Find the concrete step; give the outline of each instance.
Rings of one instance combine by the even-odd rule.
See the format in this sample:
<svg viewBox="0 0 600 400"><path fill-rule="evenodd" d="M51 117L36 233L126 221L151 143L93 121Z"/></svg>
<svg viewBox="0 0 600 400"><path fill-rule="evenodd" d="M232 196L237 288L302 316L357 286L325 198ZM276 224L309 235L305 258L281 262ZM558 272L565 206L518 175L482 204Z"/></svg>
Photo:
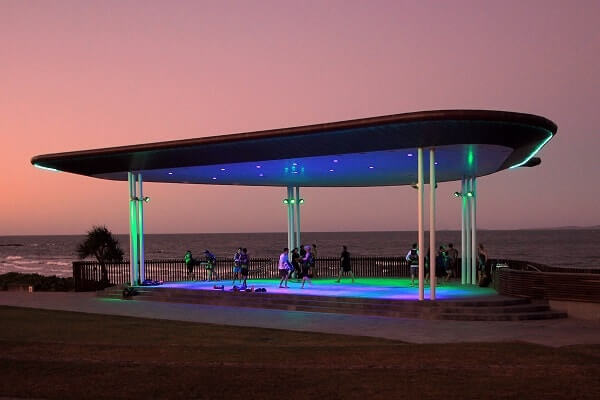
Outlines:
<svg viewBox="0 0 600 400"><path fill-rule="evenodd" d="M415 318L472 321L509 321L560 318L565 318L566 314L549 310L547 302L541 301L532 304L529 299L500 297L496 298L481 298L470 300L417 301L347 297L317 296L311 295L250 292L238 292L215 290L200 290L176 289L161 287L136 287L138 294L131 300L142 301L154 301L238 307L245 307L299 311L381 316L399 318ZM97 294L106 298L122 298L122 288L113 287Z"/></svg>

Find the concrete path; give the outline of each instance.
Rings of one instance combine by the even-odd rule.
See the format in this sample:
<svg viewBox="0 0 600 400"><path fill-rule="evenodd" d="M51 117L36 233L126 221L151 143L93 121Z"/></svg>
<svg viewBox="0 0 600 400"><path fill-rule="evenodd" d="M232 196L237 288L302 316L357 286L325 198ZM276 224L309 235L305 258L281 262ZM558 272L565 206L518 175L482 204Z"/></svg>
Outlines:
<svg viewBox="0 0 600 400"><path fill-rule="evenodd" d="M414 343L500 342L501 341L521 341L556 347L577 344L600 344L600 323L595 321L586 321L571 319L507 322L474 322L425 320L289 311L158 302L127 300L113 300L96 297L95 293L7 292L1 291L0 296L0 305L114 315L242 326L379 337Z"/></svg>

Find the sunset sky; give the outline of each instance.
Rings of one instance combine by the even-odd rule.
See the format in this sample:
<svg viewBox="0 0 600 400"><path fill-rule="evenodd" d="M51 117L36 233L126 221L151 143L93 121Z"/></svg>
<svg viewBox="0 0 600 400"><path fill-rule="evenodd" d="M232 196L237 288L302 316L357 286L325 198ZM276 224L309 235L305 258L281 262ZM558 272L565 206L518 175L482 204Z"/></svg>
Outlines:
<svg viewBox="0 0 600 400"><path fill-rule="evenodd" d="M128 184L36 169L29 164L32 156L40 154L260 130L424 110L466 108L507 110L543 115L558 124L558 135L540 152L541 166L505 171L479 179L478 226L484 229L505 229L600 224L600 134L600 1L188 1L4 1L0 1L0 191L0 235L47 234L82 234L94 224L105 224L116 233L128 232ZM145 184L145 191L152 199L145 211L147 233L286 231L285 188L155 184ZM416 230L416 191L407 186L382 188L303 189L302 229L308 231L385 230ZM438 229L460 229L460 206L452 194L460 184L447 182L438 187Z"/></svg>

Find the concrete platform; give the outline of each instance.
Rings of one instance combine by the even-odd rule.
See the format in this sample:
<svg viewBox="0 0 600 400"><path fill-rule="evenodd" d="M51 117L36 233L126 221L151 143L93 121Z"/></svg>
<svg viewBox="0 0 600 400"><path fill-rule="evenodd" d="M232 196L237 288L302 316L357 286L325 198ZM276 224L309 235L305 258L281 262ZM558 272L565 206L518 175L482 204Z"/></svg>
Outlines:
<svg viewBox="0 0 600 400"><path fill-rule="evenodd" d="M485 321L499 321L565 318L567 313L551 311L546 301L538 301L534 303L527 299L509 297L497 295L493 289L474 286L464 286L457 283L443 283L437 290L437 301L418 301L418 288L410 286L410 281L406 279L363 278L355 283L341 284L331 280L321 279L308 284L303 289L297 282L290 283L288 288L279 288L279 280L258 280L250 283L246 292L233 289L230 282L171 282L157 286L136 287L137 295L131 299L135 301L153 301L284 310L393 317L398 318L410 318ZM122 297L122 288L111 288L99 293L100 296L114 299ZM265 288L266 292L252 291L259 288ZM426 298L430 297L427 289Z"/></svg>

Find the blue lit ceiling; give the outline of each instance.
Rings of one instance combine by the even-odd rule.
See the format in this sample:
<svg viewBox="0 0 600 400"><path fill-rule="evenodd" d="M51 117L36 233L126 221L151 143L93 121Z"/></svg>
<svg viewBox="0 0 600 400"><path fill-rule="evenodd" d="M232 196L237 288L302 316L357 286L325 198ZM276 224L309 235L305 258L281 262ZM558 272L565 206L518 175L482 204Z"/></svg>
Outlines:
<svg viewBox="0 0 600 400"><path fill-rule="evenodd" d="M232 185L283 186L324 187L375 186L415 184L417 180L417 149L404 149L383 151L261 161L253 162L233 163L139 171L145 182L163 182ZM465 175L483 176L495 172L512 152L510 148L494 145L455 145L438 147L435 151L436 177L438 182L459 180ZM126 172L94 175L104 179L124 180L128 177ZM429 151L424 150L425 183L429 181Z"/></svg>
<svg viewBox="0 0 600 400"><path fill-rule="evenodd" d="M557 127L552 121L536 115L498 111L476 110L442 110L402 114L306 126L184 140L42 155L34 157L31 162L40 167L105 179L127 180L127 172L141 173L144 181L174 183L275 186L377 186L414 184L417 179L417 147L424 148L425 180L428 181L429 148L436 148L436 177L439 182L458 180L466 176L484 176L504 169L525 165L556 133Z"/></svg>

